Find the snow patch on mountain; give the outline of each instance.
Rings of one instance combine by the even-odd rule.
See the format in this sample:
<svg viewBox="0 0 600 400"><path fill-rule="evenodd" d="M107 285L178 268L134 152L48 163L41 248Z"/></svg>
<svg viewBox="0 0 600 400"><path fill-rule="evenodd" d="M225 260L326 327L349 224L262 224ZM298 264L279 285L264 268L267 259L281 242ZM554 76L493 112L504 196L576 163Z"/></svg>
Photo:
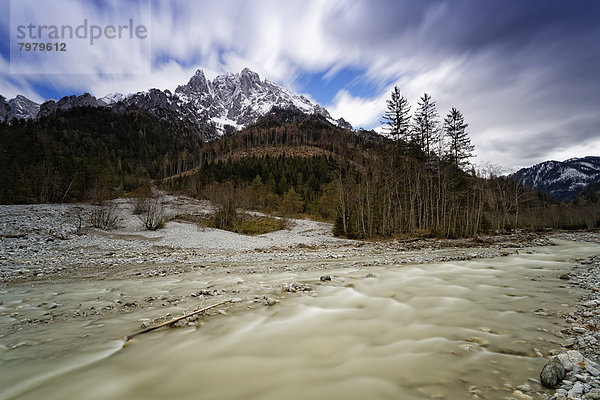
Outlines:
<svg viewBox="0 0 600 400"><path fill-rule="evenodd" d="M126 99L126 97L123 93L115 92L117 93L112 93L105 96L97 100L107 105L110 105Z"/></svg>

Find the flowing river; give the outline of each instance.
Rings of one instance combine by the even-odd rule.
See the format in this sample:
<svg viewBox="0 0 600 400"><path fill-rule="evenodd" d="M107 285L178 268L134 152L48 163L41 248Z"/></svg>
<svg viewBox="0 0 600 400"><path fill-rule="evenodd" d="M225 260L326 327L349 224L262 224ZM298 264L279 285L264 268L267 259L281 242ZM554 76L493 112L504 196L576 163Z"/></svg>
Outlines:
<svg viewBox="0 0 600 400"><path fill-rule="evenodd" d="M564 325L564 317L581 293L557 276L572 269L578 260L598 253L597 245L556 240L557 246L540 247L505 257L446 263L335 269L327 272L334 280L322 283L318 278L322 271L243 275L224 274L211 283L232 287L239 285L281 296L281 284L293 280L311 285L314 291L287 295L271 308L260 304L250 307L253 298L246 298L235 313L208 317L199 328L162 329L139 337L124 349L122 337L138 329L140 319L157 310L147 309L83 320L65 320L4 333L0 338L0 398L39 399L419 399L510 398L515 387L537 378L550 350L560 348L561 339L555 335ZM186 293L206 283L201 273L191 273L181 279L151 279L13 286L1 292L0 323L8 321L13 310L37 312L39 303L51 299L62 307L72 304L82 309L108 293ZM173 315L194 309L191 302L182 308L173 308ZM542 394L530 393L540 399Z"/></svg>

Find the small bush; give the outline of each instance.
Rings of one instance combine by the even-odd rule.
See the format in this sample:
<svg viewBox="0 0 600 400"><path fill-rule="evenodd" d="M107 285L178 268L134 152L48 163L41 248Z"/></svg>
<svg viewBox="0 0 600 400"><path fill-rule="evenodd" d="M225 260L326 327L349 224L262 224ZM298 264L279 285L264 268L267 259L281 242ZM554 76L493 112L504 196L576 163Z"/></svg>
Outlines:
<svg viewBox="0 0 600 400"><path fill-rule="evenodd" d="M138 217L142 222L147 230L153 231L164 228L166 220L165 215L165 211L164 206L160 198L146 198L144 208L138 216Z"/></svg>
<svg viewBox="0 0 600 400"><path fill-rule="evenodd" d="M134 207L132 212L134 215L138 215L138 216L146 212L149 206L149 198L145 197L136 197L134 200L133 205Z"/></svg>
<svg viewBox="0 0 600 400"><path fill-rule="evenodd" d="M118 210L117 205L112 203L108 203L100 205L94 205L88 215L88 221L93 227L104 230L113 230L117 228L120 217Z"/></svg>
<svg viewBox="0 0 600 400"><path fill-rule="evenodd" d="M75 234L80 236L83 232L83 225L85 221L86 217L84 208L80 206L75 206L72 210L70 214L72 220L75 225Z"/></svg>

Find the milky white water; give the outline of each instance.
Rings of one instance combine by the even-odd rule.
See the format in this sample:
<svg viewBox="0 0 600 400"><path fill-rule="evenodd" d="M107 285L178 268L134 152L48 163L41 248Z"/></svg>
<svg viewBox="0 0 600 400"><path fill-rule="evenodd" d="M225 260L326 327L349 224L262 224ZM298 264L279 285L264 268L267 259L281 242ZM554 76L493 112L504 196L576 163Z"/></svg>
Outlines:
<svg viewBox="0 0 600 400"><path fill-rule="evenodd" d="M449 263L356 268L341 268L326 272L335 278L324 285L317 280L322 271L244 275L244 286L279 295L281 282L293 280L310 284L316 291L306 294L292 294L273 307L260 306L228 315L211 317L199 328L164 329L140 336L133 344L122 349L119 338L137 329L146 310L88 321L59 322L4 335L0 341L0 398L47 399L447 399L479 398L500 399L511 397L512 388L538 376L549 350L560 348L560 339L554 335L563 325L563 314L568 313L580 293L557 276L572 269L578 259L599 253L597 245L560 241L558 246L535 248L530 252L506 257ZM2 293L0 312L18 304L24 309L51 293L62 302L84 302L90 298L99 298L104 291L184 293L204 282L201 275L190 274L181 280L151 280L42 285L44 287L12 288ZM224 275L213 283L234 285L241 278ZM9 349L22 339L27 345Z"/></svg>

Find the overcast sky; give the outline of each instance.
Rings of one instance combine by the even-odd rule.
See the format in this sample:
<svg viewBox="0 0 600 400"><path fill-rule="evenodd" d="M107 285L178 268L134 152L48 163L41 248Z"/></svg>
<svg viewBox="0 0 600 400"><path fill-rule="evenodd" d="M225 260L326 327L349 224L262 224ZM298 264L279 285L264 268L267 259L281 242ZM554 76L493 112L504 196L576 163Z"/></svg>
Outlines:
<svg viewBox="0 0 600 400"><path fill-rule="evenodd" d="M89 92L98 97L114 92L130 93L154 87L173 90L178 84L185 83L198 67L204 69L208 78L223 72L238 72L246 66L266 78L305 95L326 107L335 118L343 117L356 127L377 128L392 86L397 85L409 100L414 111L419 97L426 91L436 100L440 115L445 115L451 107L457 107L465 115L477 154L476 163L489 162L509 169L548 160L600 154L600 1L479 0L425 1L372 0L358 1L261 1L151 1L151 73L138 73L137 63L145 56L142 48L116 54L98 45L94 57L82 57L76 61L93 73L77 75L30 75L10 73L11 23L9 0L0 0L0 29L3 39L0 45L0 93L9 99L20 93L36 101ZM110 21L111 15L141 18L148 1L86 0L39 0L32 12L51 20L54 14L77 24L84 19Z"/></svg>

